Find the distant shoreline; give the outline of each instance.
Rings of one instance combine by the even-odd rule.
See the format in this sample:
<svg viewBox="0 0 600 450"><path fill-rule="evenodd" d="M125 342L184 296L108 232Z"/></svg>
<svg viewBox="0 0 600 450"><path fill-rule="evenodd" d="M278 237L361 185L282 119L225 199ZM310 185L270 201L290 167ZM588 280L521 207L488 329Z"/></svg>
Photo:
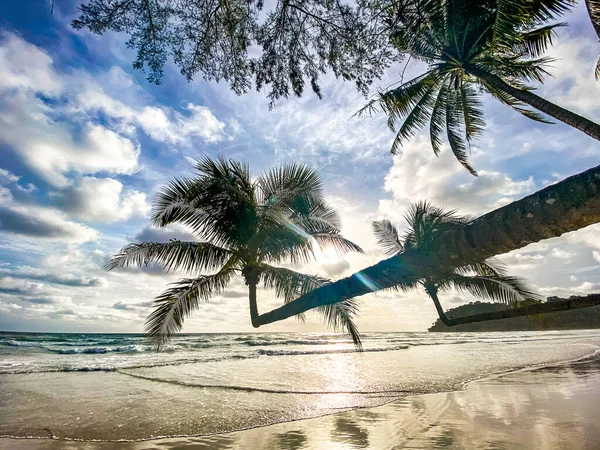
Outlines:
<svg viewBox="0 0 600 450"><path fill-rule="evenodd" d="M447 333L458 332L500 332L533 331L580 330L589 330L600 329L600 306L592 306L586 308L566 310L543 314L477 322L457 325L450 327L443 324L439 318L427 331L431 332L443 332ZM511 307L503 304L477 301L446 310L446 315L450 318L457 318L506 310Z"/></svg>

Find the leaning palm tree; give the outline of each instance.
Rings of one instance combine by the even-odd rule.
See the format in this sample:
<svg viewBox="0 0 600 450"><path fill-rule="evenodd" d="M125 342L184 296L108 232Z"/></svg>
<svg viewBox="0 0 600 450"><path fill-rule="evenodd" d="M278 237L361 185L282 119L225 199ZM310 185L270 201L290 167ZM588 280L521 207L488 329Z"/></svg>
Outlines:
<svg viewBox="0 0 600 450"><path fill-rule="evenodd" d="M410 59L425 62L429 66L425 72L393 89L381 93L357 114L376 111L377 104L388 117L388 125L394 132L401 121L391 151L396 154L402 145L428 123L432 147L436 155L440 152L444 131L452 151L460 163L475 176L475 171L468 161L467 144L484 130L485 122L481 93L486 92L531 120L549 123L544 114L574 127L600 141L600 125L550 102L532 92L531 81L543 82L551 59L542 55L551 42L556 28L565 24L551 22L570 8L572 0L521 0L501 1L489 0L477 2L466 0L401 0L393 21L396 26L391 38L398 51L409 55Z"/></svg>
<svg viewBox="0 0 600 450"><path fill-rule="evenodd" d="M500 262L492 258L482 262L444 269L439 267L433 272L424 271L423 275L407 283L400 284L394 289L409 290L421 286L432 299L441 321L446 325L450 325L439 300L438 293L452 289L479 297L515 306L526 300L540 300L539 296L530 289L522 279L508 275ZM456 211L448 211L425 202L420 202L411 205L406 215L407 229L402 237L391 222L387 220L373 222L373 228L380 247L386 254L391 256L406 251L417 251L427 254L435 254L438 238L444 233L464 227L471 222L472 218L456 215Z"/></svg>
<svg viewBox="0 0 600 450"><path fill-rule="evenodd" d="M317 172L303 165L290 164L271 170L253 180L246 164L220 158L216 160L206 157L196 163L197 174L192 178L176 178L157 195L152 214L153 226L162 227L177 223L190 227L200 241L184 242L173 239L166 243L146 242L128 244L105 265L107 270L153 263L161 265L166 271L179 270L193 275L173 284L155 299L155 308L146 321L147 335L157 350L182 327L184 319L199 307L199 301L207 301L213 296L222 292L236 275L242 276L249 291L250 317L253 326L258 327L257 287L261 281L268 288L274 288L277 296L287 302L329 282L327 279L272 265L284 262L303 263L313 258L316 247L332 247L341 254L350 251L363 251L356 245L341 236L338 214L323 199L322 184ZM353 319L358 309L354 300L347 301L319 308L329 325L336 329L345 328L359 346L360 338Z"/></svg>

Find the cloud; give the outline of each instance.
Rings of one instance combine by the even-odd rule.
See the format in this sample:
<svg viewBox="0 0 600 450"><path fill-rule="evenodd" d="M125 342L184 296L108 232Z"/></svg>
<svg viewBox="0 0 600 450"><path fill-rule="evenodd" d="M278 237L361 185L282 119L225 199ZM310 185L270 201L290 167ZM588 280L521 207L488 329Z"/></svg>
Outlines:
<svg viewBox="0 0 600 450"><path fill-rule="evenodd" d="M42 271L38 269L27 267L22 268L10 269L0 269L0 275L4 275L13 279L34 280L48 283L74 287L96 287L106 285L106 279L101 277L82 277L71 274L55 274Z"/></svg>
<svg viewBox="0 0 600 450"><path fill-rule="evenodd" d="M92 175L102 173L131 175L139 169L140 147L132 142L138 128L155 141L176 145L190 145L197 139L212 143L223 139L226 125L217 119L207 107L187 102L180 111L161 105L148 105L148 97L138 85L119 68L109 69L106 73L92 74L82 70L63 72L56 70L52 58L42 50L11 34L5 34L0 41L0 117L0 139L22 158L27 165L51 185L64 188L69 185L68 174ZM114 91L112 96L106 89Z"/></svg>
<svg viewBox="0 0 600 450"><path fill-rule="evenodd" d="M114 309L121 310L133 310L146 309L151 307L155 304L154 303L153 301L142 302L138 303L125 303L120 301L112 305L113 310Z"/></svg>
<svg viewBox="0 0 600 450"><path fill-rule="evenodd" d="M160 242L165 243L172 239L176 239L182 241L197 241L198 239L189 228L180 224L173 224L164 228L146 227L131 239L135 242Z"/></svg>
<svg viewBox="0 0 600 450"><path fill-rule="evenodd" d="M6 232L25 236L72 243L83 243L97 239L97 232L89 227L67 220L63 215L51 209L27 205L20 205L6 206L0 205L0 230Z"/></svg>
<svg viewBox="0 0 600 450"><path fill-rule="evenodd" d="M140 113L135 116L138 124L140 125L146 134L156 141L174 144L189 144L191 139L195 137L200 138L206 142L219 142L223 137L223 132L225 125L216 118L208 108L188 103L184 108L187 113L185 115L167 108L151 107L145 107Z"/></svg>
<svg viewBox="0 0 600 450"><path fill-rule="evenodd" d="M0 168L0 184L2 185L13 182L15 183L19 181L20 177L17 176L10 172L10 171Z"/></svg>
<svg viewBox="0 0 600 450"><path fill-rule="evenodd" d="M519 197L534 191L536 186L532 177L522 180L515 180L504 173L488 170L480 170L478 178L471 176L459 164L446 146L439 157L434 156L428 139L423 136L417 136L413 141L406 145L401 155L394 157L394 164L385 177L385 190L392 194L392 199L381 200L379 204L379 215L399 221L410 203L421 200L426 200L435 205L457 210L462 215L480 215L510 202ZM476 147L473 151L473 159L477 160L481 153Z"/></svg>
<svg viewBox="0 0 600 450"><path fill-rule="evenodd" d="M569 35L563 33L548 52L548 56L555 58L558 61L551 65L550 71L552 75L541 88L543 96L551 99L560 105L586 115L594 115L600 111L600 105L597 100L600 96L600 84L595 80L594 69L598 56L598 46L596 41L583 36Z"/></svg>
<svg viewBox="0 0 600 450"><path fill-rule="evenodd" d="M44 92L50 94L58 94L64 89L52 67L52 60L49 55L37 47L11 34L0 35L4 42L0 47L0 66L2 73L0 77L0 91L10 89L20 89Z"/></svg>
<svg viewBox="0 0 600 450"><path fill-rule="evenodd" d="M66 175L72 172L83 174L94 174L102 172L112 174L132 174L138 170L138 158L141 150L128 139L102 126L88 122L83 124L78 136L63 123L55 121L52 117L52 110L38 98L21 93L18 93L3 100L0 111L0 138L23 158L24 163L50 184L59 187L65 187L70 183Z"/></svg>
<svg viewBox="0 0 600 450"><path fill-rule="evenodd" d="M53 194L55 204L63 210L85 221L100 221L109 223L127 220L134 216L145 217L149 214L151 207L147 200L146 194L136 190L128 190L123 193L123 184L115 179L109 178L80 177L73 185Z"/></svg>

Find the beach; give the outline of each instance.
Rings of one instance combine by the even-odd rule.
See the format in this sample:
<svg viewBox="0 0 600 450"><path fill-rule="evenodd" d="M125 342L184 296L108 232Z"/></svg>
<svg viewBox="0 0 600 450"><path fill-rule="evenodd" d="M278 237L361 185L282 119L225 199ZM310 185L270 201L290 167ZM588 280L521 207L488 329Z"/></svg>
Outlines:
<svg viewBox="0 0 600 450"><path fill-rule="evenodd" d="M457 336L416 333L374 334L366 342L367 353L347 353L346 343L322 341L340 340L337 335L304 338L319 344L284 344L291 336L263 336L260 356L225 360L165 365L134 369L55 372L49 371L4 373L0 377L0 421L1 435L0 448L65 448L118 449L187 448L210 449L261 448L285 449L428 448L489 448L600 449L600 428L595 420L600 401L600 334L596 331L569 332L493 333L461 333ZM293 354L302 345L304 354ZM262 380L253 377L262 371ZM241 336L228 336L228 342ZM270 340L279 344L263 345ZM331 382L341 376L336 386ZM121 372L131 371L135 377Z"/></svg>

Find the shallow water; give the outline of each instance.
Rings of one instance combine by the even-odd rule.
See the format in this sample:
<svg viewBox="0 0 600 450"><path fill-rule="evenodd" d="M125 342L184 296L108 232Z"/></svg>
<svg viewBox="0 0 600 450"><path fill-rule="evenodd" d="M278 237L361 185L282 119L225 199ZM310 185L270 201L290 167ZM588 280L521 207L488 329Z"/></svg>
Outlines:
<svg viewBox="0 0 600 450"><path fill-rule="evenodd" d="M141 335L96 335L0 334L0 425L0 435L9 436L59 437L72 439L131 440L171 436L208 435L324 415L349 409L376 406L417 393L429 393L461 389L467 381L495 373L532 365L553 363L592 354L600 349L600 331L432 334L428 333L374 333L365 335L365 353L355 353L352 344L344 336L329 334L183 335L174 341L168 352L157 354L149 351Z"/></svg>

